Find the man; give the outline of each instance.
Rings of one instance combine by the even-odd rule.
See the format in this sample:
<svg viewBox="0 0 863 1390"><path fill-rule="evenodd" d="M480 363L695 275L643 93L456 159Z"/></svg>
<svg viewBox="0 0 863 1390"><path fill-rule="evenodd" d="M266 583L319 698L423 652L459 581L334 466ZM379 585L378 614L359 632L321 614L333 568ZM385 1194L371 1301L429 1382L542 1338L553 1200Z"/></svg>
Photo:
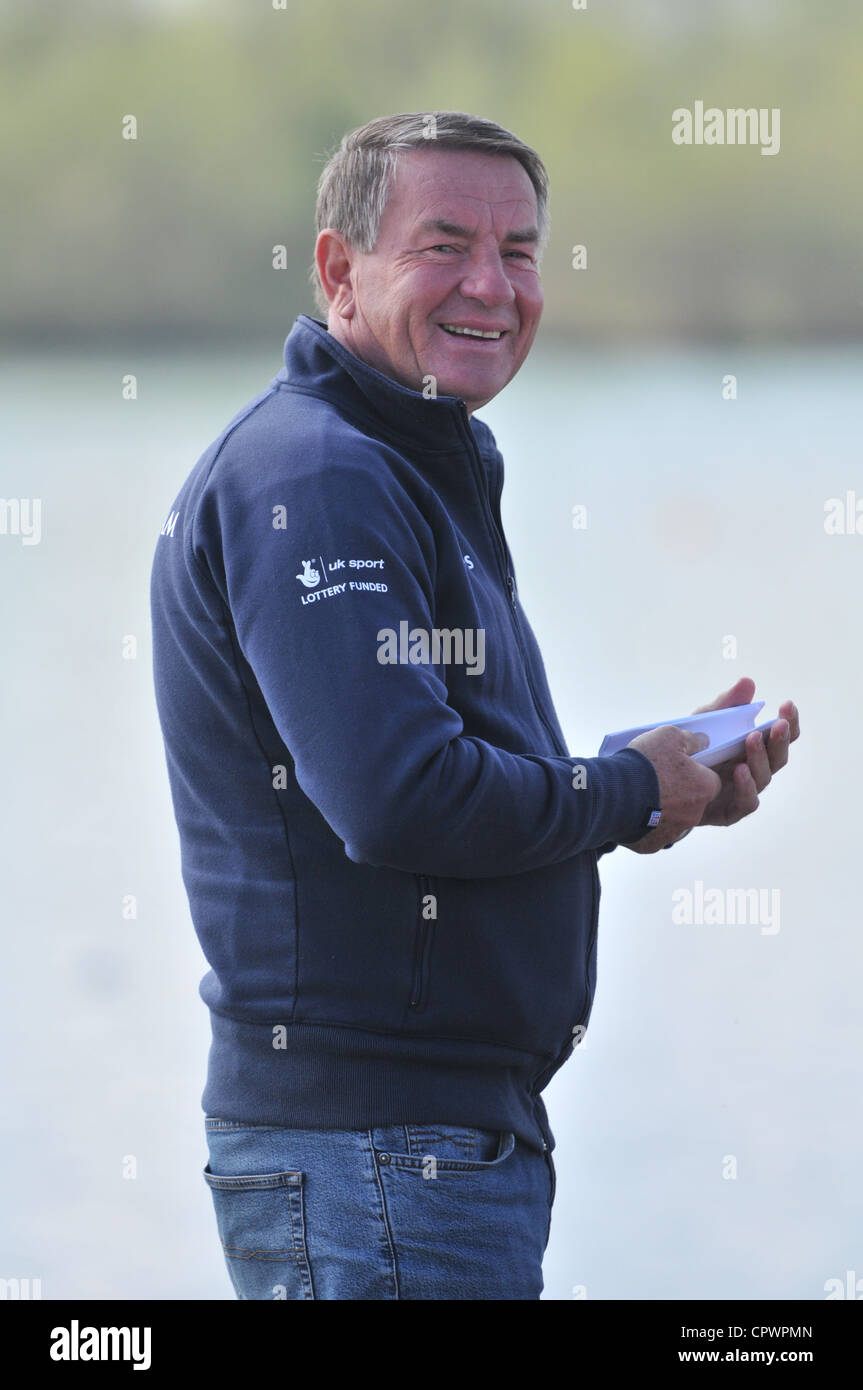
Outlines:
<svg viewBox="0 0 863 1390"><path fill-rule="evenodd" d="M214 1031L204 1103L209 1160L205 1171L235 1292L248 1299L538 1299L555 1182L543 1088L569 1055L590 1014L595 986L599 855L621 843L648 854L702 824L730 823L751 811L798 729L790 702L769 743L719 774L691 760L700 738L671 727L652 732L610 758L570 758L553 707L538 647L520 604L499 510L504 464L490 431L474 414L514 377L532 345L543 307L538 264L548 231L546 171L535 152L494 123L457 112L385 116L346 136L319 180L315 264L323 321L299 315L286 342L284 368L207 449L173 503L158 543L151 580L156 690L193 921L211 968L200 986ZM753 682L741 681L716 704L748 702Z"/></svg>

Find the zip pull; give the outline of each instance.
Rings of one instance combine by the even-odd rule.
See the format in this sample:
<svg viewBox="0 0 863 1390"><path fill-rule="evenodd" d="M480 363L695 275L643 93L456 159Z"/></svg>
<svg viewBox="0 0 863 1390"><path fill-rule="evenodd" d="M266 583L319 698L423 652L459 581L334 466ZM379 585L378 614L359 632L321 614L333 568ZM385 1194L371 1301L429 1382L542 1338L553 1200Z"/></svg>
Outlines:
<svg viewBox="0 0 863 1390"><path fill-rule="evenodd" d="M507 576L507 586L509 591L511 603L514 609L516 602L515 583L512 575L508 573Z"/></svg>

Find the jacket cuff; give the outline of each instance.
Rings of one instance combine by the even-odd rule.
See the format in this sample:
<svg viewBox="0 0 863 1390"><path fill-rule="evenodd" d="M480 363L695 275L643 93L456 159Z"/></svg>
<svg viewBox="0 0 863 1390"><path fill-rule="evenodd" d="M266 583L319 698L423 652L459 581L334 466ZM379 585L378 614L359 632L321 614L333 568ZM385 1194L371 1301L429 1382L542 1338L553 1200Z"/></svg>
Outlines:
<svg viewBox="0 0 863 1390"><path fill-rule="evenodd" d="M626 844L636 843L647 835L653 827L649 822L652 813L661 810L659 779L652 763L640 750L627 747L612 755L612 761L625 760L631 765L631 774L635 775L635 794L631 795L621 818L621 828L614 841L602 847L601 853L619 843Z"/></svg>

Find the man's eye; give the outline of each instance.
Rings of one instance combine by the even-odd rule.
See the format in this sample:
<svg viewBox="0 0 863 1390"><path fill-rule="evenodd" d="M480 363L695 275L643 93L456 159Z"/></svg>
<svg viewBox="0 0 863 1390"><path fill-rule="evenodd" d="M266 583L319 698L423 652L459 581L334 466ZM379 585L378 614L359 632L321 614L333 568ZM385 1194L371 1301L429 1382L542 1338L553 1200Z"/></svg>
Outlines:
<svg viewBox="0 0 863 1390"><path fill-rule="evenodd" d="M459 248L451 244L444 243L431 246L430 250L445 252L453 252L458 254ZM518 257L528 262L532 262L533 258L530 253L516 249L504 253L505 256L511 256Z"/></svg>

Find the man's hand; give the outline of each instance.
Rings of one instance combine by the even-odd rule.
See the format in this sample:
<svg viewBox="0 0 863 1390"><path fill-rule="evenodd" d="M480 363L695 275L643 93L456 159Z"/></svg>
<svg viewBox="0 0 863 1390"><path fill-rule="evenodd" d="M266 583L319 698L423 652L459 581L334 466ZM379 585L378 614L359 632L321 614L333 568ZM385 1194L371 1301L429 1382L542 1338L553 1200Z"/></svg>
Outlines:
<svg viewBox="0 0 863 1390"><path fill-rule="evenodd" d="M721 797L721 781L716 772L693 761L691 755L708 745L707 735L682 730L674 725L665 725L638 736L627 746L637 749L652 762L658 776L662 815L660 825L636 842L625 846L636 853L649 854L664 848L702 822L707 807Z"/></svg>
<svg viewBox="0 0 863 1390"><path fill-rule="evenodd" d="M780 717L770 731L766 745L762 734L749 734L746 743L746 760L733 759L717 765L715 770L721 781L721 788L705 809L699 825L729 826L755 811L759 804L759 795L770 782L773 774L787 763L790 743L799 737L799 714L793 702L787 699L779 708ZM755 682L744 676L729 690L718 696L714 702L697 708L694 714L751 703L754 697Z"/></svg>

